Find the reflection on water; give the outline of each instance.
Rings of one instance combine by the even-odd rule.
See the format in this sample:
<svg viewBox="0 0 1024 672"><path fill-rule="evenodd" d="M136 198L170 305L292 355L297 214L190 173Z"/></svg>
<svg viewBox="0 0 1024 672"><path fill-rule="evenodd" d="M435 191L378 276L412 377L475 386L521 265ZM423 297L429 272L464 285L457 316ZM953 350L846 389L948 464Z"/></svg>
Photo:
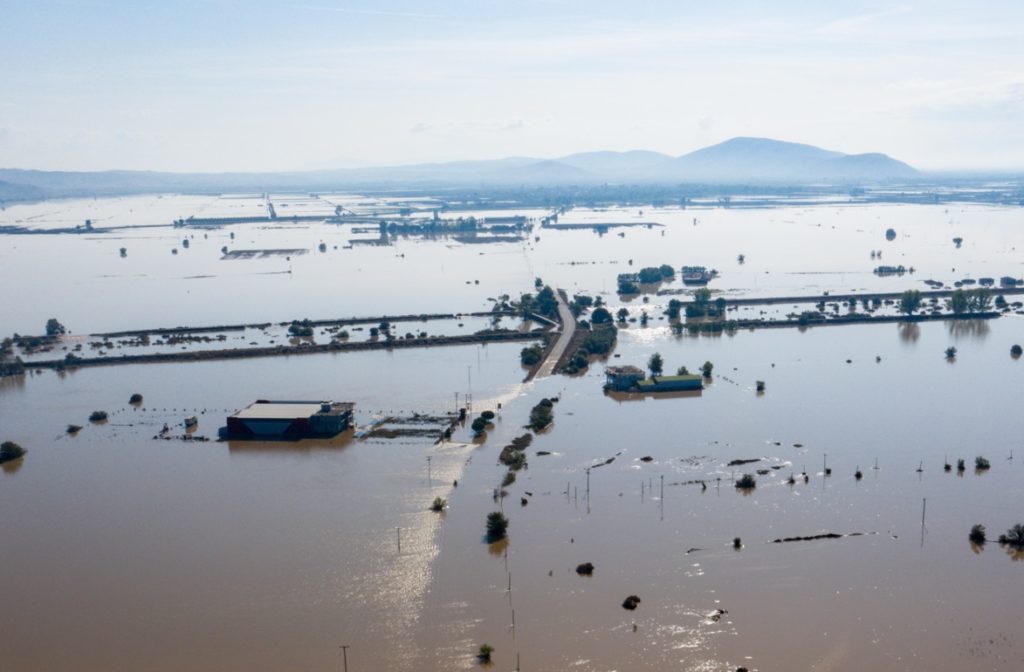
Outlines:
<svg viewBox="0 0 1024 672"><path fill-rule="evenodd" d="M353 427L333 437L322 439L305 439L293 441L274 441L251 439L230 439L226 441L229 452L233 454L255 453L281 453L291 456L309 455L319 451L334 451L343 449L351 445L354 441L355 431Z"/></svg>
<svg viewBox="0 0 1024 672"><path fill-rule="evenodd" d="M948 329L948 333L955 338L973 338L982 339L988 336L990 331L989 320L951 320L946 322Z"/></svg>
<svg viewBox="0 0 1024 672"><path fill-rule="evenodd" d="M12 475L18 472L24 466L24 458L23 458L1 463L0 468L5 474Z"/></svg>
<svg viewBox="0 0 1024 672"><path fill-rule="evenodd" d="M664 401L693 398L700 398L702 395L702 390L685 390L666 392L649 393L645 394L612 390L607 390L604 395L618 402L653 401L663 400Z"/></svg>
<svg viewBox="0 0 1024 672"><path fill-rule="evenodd" d="M917 342L920 336L921 329L919 323L915 322L899 322L897 325L899 336L903 342L912 344Z"/></svg>

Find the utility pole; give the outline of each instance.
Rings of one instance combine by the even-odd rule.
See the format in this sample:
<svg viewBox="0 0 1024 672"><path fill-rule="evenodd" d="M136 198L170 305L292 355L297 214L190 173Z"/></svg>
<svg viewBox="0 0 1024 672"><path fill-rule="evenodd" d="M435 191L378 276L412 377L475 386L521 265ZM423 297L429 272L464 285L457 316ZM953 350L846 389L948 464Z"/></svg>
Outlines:
<svg viewBox="0 0 1024 672"><path fill-rule="evenodd" d="M340 645L339 648L341 650L342 656L343 668L343 672L348 672L347 663L347 650L351 645Z"/></svg>

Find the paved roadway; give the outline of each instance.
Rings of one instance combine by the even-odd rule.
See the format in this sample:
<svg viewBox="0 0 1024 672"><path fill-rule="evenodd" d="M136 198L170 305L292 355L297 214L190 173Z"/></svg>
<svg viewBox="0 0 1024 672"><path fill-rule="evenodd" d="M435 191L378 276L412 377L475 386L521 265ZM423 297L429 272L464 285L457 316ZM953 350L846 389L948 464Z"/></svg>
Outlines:
<svg viewBox="0 0 1024 672"><path fill-rule="evenodd" d="M558 307L560 319L562 326L558 340L538 369L534 377L539 378L551 375L554 371L555 366L562 356L572 339L576 329L576 322L569 307L564 300L560 292L556 290L555 294L558 301Z"/></svg>

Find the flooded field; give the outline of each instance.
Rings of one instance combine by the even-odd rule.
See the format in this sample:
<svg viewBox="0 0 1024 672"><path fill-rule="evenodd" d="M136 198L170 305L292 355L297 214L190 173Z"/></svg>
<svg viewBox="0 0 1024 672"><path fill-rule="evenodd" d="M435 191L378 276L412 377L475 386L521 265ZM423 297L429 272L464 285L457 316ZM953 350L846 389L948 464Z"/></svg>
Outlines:
<svg viewBox="0 0 1024 672"><path fill-rule="evenodd" d="M170 228L171 220L202 212L201 197L156 196L12 206L0 213L0 225L67 227L95 215L95 231L61 235L11 235L0 250L0 279L6 285L30 277L9 300L0 332L38 333L49 317L57 317L76 334L186 325L195 326L363 316L489 310L495 297L529 291L536 276L571 293L600 294L609 303L617 302L616 277L650 265L702 265L720 271L709 289L726 298L860 292L898 292L908 288L927 289L924 279L950 286L961 279L1024 277L1024 264L1016 248L1024 249L1021 209L990 206L864 205L760 208L642 208L568 211L558 222L587 224L580 231L544 228L535 209L509 210L507 216L529 216L531 231L519 241L482 244L460 242L451 235L387 235L383 245L351 245L357 239L381 241L380 233L353 233L375 225L281 220L206 228ZM305 250L306 254L269 254L240 259L224 255L224 250ZM626 221L654 222L664 226L594 230L591 225ZM873 271L882 264L915 269L903 275L877 275ZM61 273L37 273L37 264L60 259ZM367 199L364 207L397 213L398 205ZM208 206L221 215L233 200L258 200L212 198ZM688 292L677 277L652 290ZM148 227L98 231L105 212L115 225ZM625 299L628 306L640 304L640 296ZM891 242L885 238L889 227L897 234ZM670 296L649 299L664 305Z"/></svg>
<svg viewBox="0 0 1024 672"><path fill-rule="evenodd" d="M622 323L613 355L580 375L543 377L526 384L517 343L50 371L0 379L0 439L19 442L29 453L0 472L4 652L0 670L338 670L340 644L353 671L474 669L479 645L493 645L493 669L598 672L621 670L1015 670L1024 658L1018 590L1024 555L994 538L1024 518L1024 423L1016 407L1024 366L1009 350L1024 339L1024 319L1011 310L997 318L677 334L662 315L670 298L694 295L676 276L646 294L619 297L616 276L647 266L697 264L719 270L711 295L732 299L928 289L923 282L1024 276L1020 208L895 205L572 209L558 216L559 230L543 226L544 211L477 208L444 216L528 216L529 232L517 241L470 245L445 236L388 235L381 245L350 245L360 225L327 221L336 208L373 216L431 204L323 194L270 197L275 208L326 219L203 228L170 228L178 217L265 215L267 199L252 196L107 199L14 206L0 213L0 225L62 228L83 223L144 227L75 234L0 235L0 280L20 290L9 297L0 332L35 334L54 316L72 329L61 348L90 333L159 327L275 323L187 347L288 340L285 320L489 311L498 297L534 291L534 278L573 294L599 295L611 311L648 312L652 321ZM216 441L227 416L259 398L355 401L357 427L333 439L280 442ZM614 396L603 391L605 363L644 366L657 351L668 373L713 362L713 374L701 392ZM462 423L448 442L410 433L390 437L368 433L377 423L456 412L469 396L472 418L490 408L497 416L481 438ZM554 397L554 424L536 433L514 482L503 486L502 447L525 432L531 406ZM487 316L395 324L398 332L469 333L492 326ZM499 509L510 518L507 540L486 544L484 517ZM306 253L225 260L223 249L303 249ZM729 314L784 316L794 305L731 308ZM871 272L880 264L914 266L914 273L885 277ZM975 523L987 525L990 542L972 545L967 534ZM347 328L353 341L370 339L367 324ZM757 479L752 489L734 487L744 473ZM447 499L443 513L428 510L435 496ZM105 422L88 422L95 409L110 413ZM187 433L181 422L193 414L199 427ZM631 594L641 599L634 611L621 606ZM60 274L38 270L59 262ZM318 327L315 342L333 337ZM974 470L979 455L992 467Z"/></svg>

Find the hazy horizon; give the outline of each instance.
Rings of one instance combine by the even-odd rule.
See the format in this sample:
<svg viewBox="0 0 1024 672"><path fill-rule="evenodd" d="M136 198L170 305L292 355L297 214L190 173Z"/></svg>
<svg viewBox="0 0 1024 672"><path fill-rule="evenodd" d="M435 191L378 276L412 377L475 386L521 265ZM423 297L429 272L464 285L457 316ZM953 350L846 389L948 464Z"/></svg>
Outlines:
<svg viewBox="0 0 1024 672"><path fill-rule="evenodd" d="M310 2L285 8L273 2L190 2L174 7L150 2L3 2L0 53L7 65L0 79L7 94L0 104L0 166L50 170L152 170L181 172L284 171L515 157L555 158L577 152L647 150L678 156L737 136L755 136L809 144L846 153L882 152L922 170L1002 171L1024 168L1024 131L1018 121L1024 107L1024 45L1020 39L1024 6L1003 1L963 9L945 1L925 7L899 3L849 2L837 7L787 1L767 9L748 2L721 8L661 2L640 6L550 0L516 4L460 1L424 8L417 3Z"/></svg>

